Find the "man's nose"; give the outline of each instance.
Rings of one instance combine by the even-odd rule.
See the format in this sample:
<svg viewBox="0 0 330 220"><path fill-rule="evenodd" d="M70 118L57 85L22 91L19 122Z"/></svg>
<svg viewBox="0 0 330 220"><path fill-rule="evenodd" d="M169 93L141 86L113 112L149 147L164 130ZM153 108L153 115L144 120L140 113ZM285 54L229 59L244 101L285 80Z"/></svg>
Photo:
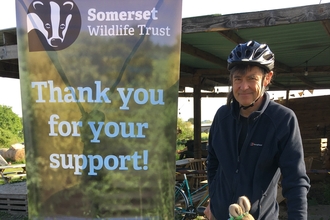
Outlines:
<svg viewBox="0 0 330 220"><path fill-rule="evenodd" d="M248 82L246 80L242 80L240 85L240 89L243 90L245 90L249 88Z"/></svg>

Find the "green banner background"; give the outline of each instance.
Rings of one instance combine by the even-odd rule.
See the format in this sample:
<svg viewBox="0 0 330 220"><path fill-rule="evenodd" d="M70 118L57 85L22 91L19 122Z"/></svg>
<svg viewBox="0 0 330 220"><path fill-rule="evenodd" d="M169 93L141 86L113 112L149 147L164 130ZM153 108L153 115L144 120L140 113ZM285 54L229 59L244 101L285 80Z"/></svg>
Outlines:
<svg viewBox="0 0 330 220"><path fill-rule="evenodd" d="M155 0L97 1L80 0L70 1L54 0L55 4L47 1L16 0L20 79L21 85L27 170L29 218L36 219L54 218L59 219L71 219L116 218L173 219L175 167L176 123L181 33L181 1L175 0L159 1ZM57 38L53 41L45 40L55 35L56 16L64 19ZM118 18L111 17L109 12L118 12Z"/></svg>

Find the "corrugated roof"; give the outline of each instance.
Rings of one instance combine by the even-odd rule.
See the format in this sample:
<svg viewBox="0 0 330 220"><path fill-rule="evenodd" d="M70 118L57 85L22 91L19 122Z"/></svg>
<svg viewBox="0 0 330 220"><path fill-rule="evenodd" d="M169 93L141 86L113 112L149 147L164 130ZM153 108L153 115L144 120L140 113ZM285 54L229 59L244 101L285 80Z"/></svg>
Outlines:
<svg viewBox="0 0 330 220"><path fill-rule="evenodd" d="M242 43L250 40L255 40L261 43L267 43L275 54L276 61L275 68L275 78L269 90L315 89L330 88L330 3L293 8L227 15L215 15L196 17L183 19L182 49L181 60L181 76L180 87L193 87L195 82L192 77L199 74L203 89L209 89L213 86L224 86L228 85L228 72L226 69L226 60L229 53L238 43ZM307 66L308 75L304 74Z"/></svg>

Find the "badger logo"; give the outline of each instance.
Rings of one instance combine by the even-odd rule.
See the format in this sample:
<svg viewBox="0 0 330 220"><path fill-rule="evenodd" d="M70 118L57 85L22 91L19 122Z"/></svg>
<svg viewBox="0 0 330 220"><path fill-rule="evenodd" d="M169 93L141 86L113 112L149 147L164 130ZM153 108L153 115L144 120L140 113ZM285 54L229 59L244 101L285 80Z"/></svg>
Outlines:
<svg viewBox="0 0 330 220"><path fill-rule="evenodd" d="M29 47L29 51L52 51L63 50L72 44L77 38L80 32L81 24L81 16L78 8L72 0L36 0L38 1L33 1L29 7L27 14L27 27Z"/></svg>

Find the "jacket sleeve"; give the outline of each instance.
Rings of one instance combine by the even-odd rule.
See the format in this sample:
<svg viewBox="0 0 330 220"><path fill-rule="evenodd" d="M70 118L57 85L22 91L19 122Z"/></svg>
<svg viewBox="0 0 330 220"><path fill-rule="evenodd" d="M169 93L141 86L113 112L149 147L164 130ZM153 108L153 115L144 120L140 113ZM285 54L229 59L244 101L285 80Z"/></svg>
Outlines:
<svg viewBox="0 0 330 220"><path fill-rule="evenodd" d="M215 153L215 149L214 148L212 139L216 129L216 117L217 119L216 115L211 126L209 134L208 147L207 167L208 185L211 186L212 184L212 182L216 174L219 164L217 157Z"/></svg>
<svg viewBox="0 0 330 220"><path fill-rule="evenodd" d="M287 114L281 124L279 131L280 136L279 139L279 147L281 150L281 154L279 160L279 164L283 178L281 182L282 186L282 194L287 200L288 215L288 219L302 220L305 219L307 220L307 194L309 190L310 186L310 181L306 173L306 169L304 159L304 155L302 142L298 122L296 117L293 112L289 111L289 114Z"/></svg>

